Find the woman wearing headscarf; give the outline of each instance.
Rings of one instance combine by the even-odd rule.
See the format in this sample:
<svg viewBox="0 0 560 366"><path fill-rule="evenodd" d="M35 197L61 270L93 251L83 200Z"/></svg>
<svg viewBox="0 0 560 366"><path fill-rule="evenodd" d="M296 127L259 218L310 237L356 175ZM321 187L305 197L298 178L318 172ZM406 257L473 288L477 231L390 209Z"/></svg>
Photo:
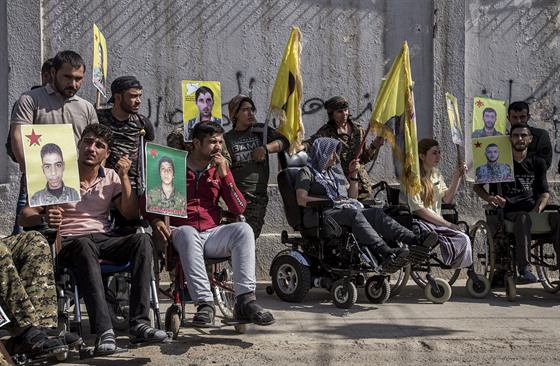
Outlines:
<svg viewBox="0 0 560 366"><path fill-rule="evenodd" d="M453 173L450 186L446 185L444 178L437 167L440 161L441 153L438 141L431 139L422 139L418 144L418 149L422 190L418 195L408 196L408 203L412 212L419 218L415 220L422 232L435 231L438 235L443 262L453 268L466 268L472 265L472 251L470 239L457 225L444 219L441 213L441 203L451 203L457 192L460 178L468 168L464 163L457 165Z"/></svg>
<svg viewBox="0 0 560 366"><path fill-rule="evenodd" d="M327 100L324 104L328 114L328 122L324 125L308 140L303 144L306 148L310 147L314 140L320 137L330 137L339 140L341 144L339 156L344 173L348 175L348 168L350 163L356 156L359 152L358 156L360 164L356 177L358 184L358 200L365 200L371 197L371 183L364 165L373 160L377 149L383 145L384 141L381 137L377 137L368 147L365 143L360 152L360 144L364 137L365 132L362 126L352 121L349 114L348 100L341 96L336 96Z"/></svg>
<svg viewBox="0 0 560 366"><path fill-rule="evenodd" d="M305 227L312 227L317 225L317 217L315 209L306 206L310 202L330 199L334 201L335 206L324 211L325 216L329 217L354 234L358 242L369 247L371 251L380 256L382 260L382 267L394 260L407 257L409 251L406 247L390 248L381 237L411 245L433 246L436 242L438 236L434 233L429 233L417 238L413 232L407 229L385 214L381 208L373 208L363 209L363 205L356 200L358 192L357 176L360 165L357 160L352 160L349 166L349 175L345 176L339 160L340 143L337 139L321 137L315 140L310 150L307 166L300 170L295 186L298 205L305 207L303 221Z"/></svg>

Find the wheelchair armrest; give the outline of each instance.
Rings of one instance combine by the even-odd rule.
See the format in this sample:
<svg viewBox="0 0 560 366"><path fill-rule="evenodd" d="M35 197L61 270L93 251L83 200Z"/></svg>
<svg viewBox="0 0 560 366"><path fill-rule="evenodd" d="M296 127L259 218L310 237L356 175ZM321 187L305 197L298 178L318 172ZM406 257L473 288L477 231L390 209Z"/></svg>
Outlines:
<svg viewBox="0 0 560 366"><path fill-rule="evenodd" d="M560 207L559 205L548 204L544 207L543 211L559 211Z"/></svg>
<svg viewBox="0 0 560 366"><path fill-rule="evenodd" d="M309 202L307 203L307 207L314 208L319 208L332 207L334 206L334 202L332 200L328 199L326 200L315 201Z"/></svg>
<svg viewBox="0 0 560 366"><path fill-rule="evenodd" d="M382 201L378 199L370 199L368 200L364 200L360 202L366 207L372 207L379 206L383 204L383 201Z"/></svg>

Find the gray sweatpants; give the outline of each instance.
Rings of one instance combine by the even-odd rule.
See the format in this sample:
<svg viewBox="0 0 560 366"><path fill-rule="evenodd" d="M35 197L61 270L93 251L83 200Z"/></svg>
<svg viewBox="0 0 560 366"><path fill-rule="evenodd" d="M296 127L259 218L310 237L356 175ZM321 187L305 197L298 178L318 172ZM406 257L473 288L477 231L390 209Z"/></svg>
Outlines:
<svg viewBox="0 0 560 366"><path fill-rule="evenodd" d="M220 258L231 257L233 272L234 289L237 296L254 291L256 287L255 268L255 243L253 231L247 223L239 222L220 226L201 232L190 226L182 226L173 230L172 237L174 248L179 254L189 292L195 305L204 302L213 302L213 296L207 274L204 258Z"/></svg>

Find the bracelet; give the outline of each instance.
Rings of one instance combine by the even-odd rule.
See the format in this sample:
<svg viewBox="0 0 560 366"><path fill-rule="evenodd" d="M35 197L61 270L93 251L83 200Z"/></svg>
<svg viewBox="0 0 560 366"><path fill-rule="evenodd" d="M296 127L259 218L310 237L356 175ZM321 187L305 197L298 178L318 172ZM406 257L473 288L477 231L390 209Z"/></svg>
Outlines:
<svg viewBox="0 0 560 366"><path fill-rule="evenodd" d="M269 155L269 151L268 148L266 144L263 144L262 146L264 149L267 155L268 153Z"/></svg>
<svg viewBox="0 0 560 366"><path fill-rule="evenodd" d="M360 181L359 177L355 178L351 177L349 178L351 182L352 181L359 182Z"/></svg>

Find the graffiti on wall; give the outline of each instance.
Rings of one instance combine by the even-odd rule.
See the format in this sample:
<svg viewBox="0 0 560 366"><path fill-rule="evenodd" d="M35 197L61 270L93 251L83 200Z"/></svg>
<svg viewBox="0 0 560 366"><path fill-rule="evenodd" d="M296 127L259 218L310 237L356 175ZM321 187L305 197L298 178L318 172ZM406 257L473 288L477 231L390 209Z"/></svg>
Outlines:
<svg viewBox="0 0 560 366"><path fill-rule="evenodd" d="M147 102L148 113L147 116L154 124L156 128L163 125L177 126L183 124L183 112L181 108L175 108L165 111L162 105L163 101L163 97L159 96L154 99L148 97ZM311 115L324 112L324 100L317 97L312 97L302 102L302 116ZM254 77L249 77L246 89L244 86L245 78L242 72L238 71L236 74L238 93L245 93L251 98L256 80ZM354 119L359 119L363 117L367 117L367 112L371 113L373 109L370 92L363 95L363 97L367 102L364 108L356 114L350 113ZM222 114L223 126L231 126L231 121L227 114ZM222 104L222 111L227 111L228 101ZM277 122L274 118L271 122L272 127L277 128Z"/></svg>

